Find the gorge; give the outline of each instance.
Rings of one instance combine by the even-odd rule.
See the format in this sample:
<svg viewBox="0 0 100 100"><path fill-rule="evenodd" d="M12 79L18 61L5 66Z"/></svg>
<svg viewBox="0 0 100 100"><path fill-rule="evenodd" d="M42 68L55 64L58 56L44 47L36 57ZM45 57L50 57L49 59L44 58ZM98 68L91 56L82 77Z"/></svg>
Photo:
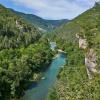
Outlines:
<svg viewBox="0 0 100 100"><path fill-rule="evenodd" d="M100 100L100 2L95 2L94 6L89 9L83 13L71 20L66 19L56 20L49 20L41 18L35 15L22 13L9 8L7 8L0 4L0 100ZM73 0L75 1L68 0L67 3L72 3L78 4L78 7L82 7L85 6L80 4L79 0ZM76 11L71 9L74 7L69 7L71 11ZM87 7L87 2L85 1L82 3L86 2L85 7ZM42 7L46 7L43 3ZM48 0L43 0L47 3ZM59 6L56 3L55 6ZM36 0L33 4L37 2ZM21 0L20 4L23 1ZM55 8L57 7L51 6Z"/></svg>

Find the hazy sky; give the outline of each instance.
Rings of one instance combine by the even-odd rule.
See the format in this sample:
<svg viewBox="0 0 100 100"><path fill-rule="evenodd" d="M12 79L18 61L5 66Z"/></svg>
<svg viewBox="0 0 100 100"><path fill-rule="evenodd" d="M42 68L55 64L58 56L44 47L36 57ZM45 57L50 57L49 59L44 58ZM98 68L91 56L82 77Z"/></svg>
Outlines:
<svg viewBox="0 0 100 100"><path fill-rule="evenodd" d="M92 7L93 7L93 6L95 2L96 1L100 1L100 0L0 0L0 3L6 6L7 7L15 9L15 10L27 13L35 14L36 15L46 19L71 19L77 16L88 9Z"/></svg>

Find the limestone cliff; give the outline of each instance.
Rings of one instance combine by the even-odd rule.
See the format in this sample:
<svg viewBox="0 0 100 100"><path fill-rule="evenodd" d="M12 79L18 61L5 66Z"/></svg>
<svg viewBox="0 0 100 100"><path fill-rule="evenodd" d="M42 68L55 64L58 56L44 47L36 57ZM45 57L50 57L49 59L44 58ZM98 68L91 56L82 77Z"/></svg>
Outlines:
<svg viewBox="0 0 100 100"><path fill-rule="evenodd" d="M86 51L85 54L85 64L87 72L89 79L92 79L93 78L95 73L100 73L100 71L96 69L96 66L99 66L97 65L98 57L96 54L96 53L93 48L88 48L88 43L86 39L81 37L76 34L76 36L79 40L79 48L84 49L82 50ZM85 49L89 49L87 50Z"/></svg>
<svg viewBox="0 0 100 100"><path fill-rule="evenodd" d="M88 49L90 50L86 53L88 54L85 54L85 66L86 64L87 73L89 77L89 79L92 79L93 78L93 74L96 73L100 73L100 71L99 71L96 69L98 57L96 54L96 52L92 49Z"/></svg>

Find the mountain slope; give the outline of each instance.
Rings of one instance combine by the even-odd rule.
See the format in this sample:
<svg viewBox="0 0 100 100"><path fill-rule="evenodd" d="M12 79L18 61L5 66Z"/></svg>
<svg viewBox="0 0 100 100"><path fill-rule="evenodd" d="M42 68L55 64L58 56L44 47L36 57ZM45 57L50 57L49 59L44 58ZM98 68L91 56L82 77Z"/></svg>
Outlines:
<svg viewBox="0 0 100 100"><path fill-rule="evenodd" d="M19 100L19 99L24 93L24 92L31 83L36 82L39 80L43 72L43 69L47 69L46 68L50 63L52 59L52 52L50 48L49 41L48 43L47 39L41 39L41 34L39 30L36 27L24 20L19 16L14 13L10 10L1 5L0 6L0 100Z"/></svg>
<svg viewBox="0 0 100 100"><path fill-rule="evenodd" d="M73 41L77 39L75 39L76 33L82 33L84 30L84 34L88 29L89 33L90 31L95 32L95 31L98 32L100 31L99 28L100 30L99 26L100 27L99 23L100 23L99 19L100 17L99 12L100 14L100 8L98 3L96 6L91 9L82 14L74 19L68 23L65 24L61 26L53 32L57 33L54 35L56 35L65 39L66 40ZM95 30L98 29L97 31Z"/></svg>
<svg viewBox="0 0 100 100"><path fill-rule="evenodd" d="M28 45L30 43L36 40L36 39L38 40L40 36L40 33L38 29L33 26L29 23L28 23L24 20L21 19L20 16L18 16L12 12L8 9L7 9L1 5L0 6L0 34L1 38L0 40L1 42L0 43L3 45L0 45L0 48L10 48L10 45L12 45L12 47L16 47L22 44ZM5 44L3 39L3 38L5 39ZM28 38L29 40L26 39Z"/></svg>
<svg viewBox="0 0 100 100"><path fill-rule="evenodd" d="M63 24L69 21L70 20L65 19L59 20L46 20L39 17L35 15L22 13L20 12L15 11L11 9L12 11L18 15L19 15L23 18L31 23L37 27L41 30L48 31L50 31Z"/></svg>
<svg viewBox="0 0 100 100"><path fill-rule="evenodd" d="M51 91L51 92L48 97L48 100L99 100L100 98L100 4L98 3L96 3L94 7L87 11L82 14L67 24L66 24L62 26L57 30L54 32L56 32L53 38L53 40L57 42L59 48L65 50L67 53L67 58L66 65L62 68L61 69L58 76L58 80L55 86Z"/></svg>

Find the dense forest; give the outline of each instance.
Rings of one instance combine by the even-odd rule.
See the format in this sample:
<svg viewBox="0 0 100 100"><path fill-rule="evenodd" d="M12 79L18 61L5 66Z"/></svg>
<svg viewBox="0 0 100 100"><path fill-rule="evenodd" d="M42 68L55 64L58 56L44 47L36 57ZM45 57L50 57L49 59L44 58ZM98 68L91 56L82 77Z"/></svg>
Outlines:
<svg viewBox="0 0 100 100"><path fill-rule="evenodd" d="M41 39L41 34L39 30L29 23L21 18L21 17L17 15L8 9L0 5L0 100L17 100L22 95L23 95L25 90L30 83L34 81L37 81L41 75L42 71L46 68L46 65L49 65L52 59L53 54L50 48L50 45L47 39Z"/></svg>
<svg viewBox="0 0 100 100"><path fill-rule="evenodd" d="M53 88L54 89L51 89L49 94L47 100L100 100L100 4L98 3L96 3L94 7L85 12L67 24L64 25L53 32L56 33L52 36L51 34L48 35L52 37L51 39L55 40L58 44L59 48L61 48L67 52L67 55L68 59L66 60L66 64L63 69L62 67L59 73L57 82ZM97 65L95 67L95 71L93 70L94 72L91 71L92 68L90 69L90 73L89 74L87 69L89 66L89 63L87 68L87 66L86 62L88 57L86 56L88 56L94 61L87 62L92 64L90 66L93 64ZM85 41L84 44L87 44L85 49L81 48L79 48L79 42L80 40ZM91 72L92 77L93 78L89 79L90 78L90 74ZM95 53L92 52L92 55L90 51L94 51ZM63 42L63 46L62 44ZM93 59L95 58L95 60ZM93 57L94 55L94 58Z"/></svg>

